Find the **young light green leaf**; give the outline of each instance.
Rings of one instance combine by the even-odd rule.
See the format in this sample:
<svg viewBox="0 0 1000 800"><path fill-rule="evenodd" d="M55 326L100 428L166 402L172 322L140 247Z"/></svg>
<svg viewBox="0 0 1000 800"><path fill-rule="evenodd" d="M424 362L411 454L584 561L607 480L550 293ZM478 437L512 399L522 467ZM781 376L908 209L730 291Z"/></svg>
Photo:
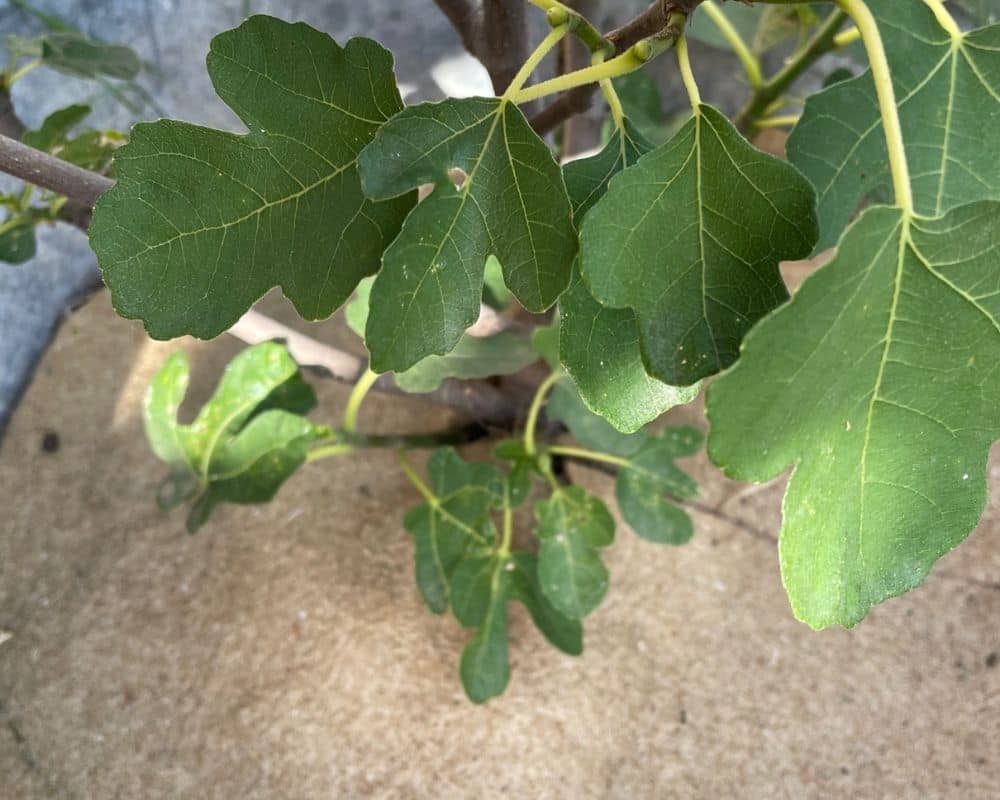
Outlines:
<svg viewBox="0 0 1000 800"><path fill-rule="evenodd" d="M382 269L373 285L366 340L375 371L404 371L429 355L445 355L479 315L487 257L498 257L507 286L525 307L538 313L552 305L567 286L577 243L563 177L547 146L531 129L519 108L500 98L467 98L409 107L391 119L362 153L359 161L365 192L374 199L389 199L425 183L436 183L436 189L410 213L398 238L385 251ZM466 174L462 188L455 188L448 171L457 168Z"/></svg>
<svg viewBox="0 0 1000 800"><path fill-rule="evenodd" d="M619 472L616 482L616 499L625 522L642 538L653 542L678 545L686 543L694 533L690 517L673 501L689 499L697 495L697 484L674 463L676 458L694 455L701 448L703 435L692 427L666 428L658 437L651 437Z"/></svg>
<svg viewBox="0 0 1000 800"><path fill-rule="evenodd" d="M463 625L478 629L463 651L460 668L462 682L469 699L478 704L502 694L508 685L510 676L507 627L507 606L511 568L515 566L508 556L486 555L464 561L455 572L452 583L455 615Z"/></svg>
<svg viewBox="0 0 1000 800"><path fill-rule="evenodd" d="M535 505L535 515L538 522L537 534L541 542L538 558L538 577L543 592L554 607L570 619L582 619L599 605L607 590L609 577L598 550L613 542L615 525L611 514L602 502L579 487L571 486L554 491L549 499Z"/></svg>
<svg viewBox="0 0 1000 800"><path fill-rule="evenodd" d="M537 360L537 355L529 343L522 337L512 332L507 331L486 337L476 337L464 335L453 350L445 356L429 356L404 372L395 374L396 384L406 392L417 393L431 392L438 388L445 379L454 378L466 380L513 374Z"/></svg>
<svg viewBox="0 0 1000 800"><path fill-rule="evenodd" d="M581 272L593 296L604 305L636 311L644 362L650 375L670 384L689 385L728 366L738 357L740 341L754 324L788 297L778 269L779 261L808 256L816 239L814 194L809 182L790 165L753 148L721 113L703 104L673 139L612 179L607 193L585 218L581 234Z"/></svg>
<svg viewBox="0 0 1000 800"><path fill-rule="evenodd" d="M411 194L378 204L364 197L356 167L357 155L385 120L403 106L394 82L391 55L371 39L353 39L343 49L331 38L301 23L293 24L257 15L213 39L207 66L217 93L245 122L250 133L236 135L169 120L135 126L131 142L115 154L118 183L98 201L89 233L118 313L142 320L152 336L163 339L187 333L210 339L226 329L275 284L281 286L303 318L323 319L348 298L360 279L377 271L382 249L394 236L415 198Z"/></svg>
<svg viewBox="0 0 1000 800"><path fill-rule="evenodd" d="M667 385L649 376L642 360L639 330L634 310L607 308L596 301L575 269L569 289L559 300L560 324L560 360L572 377L583 400L589 408L620 430L629 433L635 432L670 408L693 400L699 390L698 386L680 388ZM577 225L605 193L611 178L623 169L636 163L651 147L627 120L612 139L596 156L569 163L563 170Z"/></svg>
<svg viewBox="0 0 1000 800"><path fill-rule="evenodd" d="M1000 138L996 134L996 120L1000 112L1000 25L968 32L955 39L939 25L932 11L923 3L900 3L896 0L868 0L884 39L894 84L917 212L935 217L959 205L974 201L1000 198ZM787 142L789 159L812 181L819 195L820 250L834 245L862 201L884 192L891 184L886 144L873 80L870 71L835 85L808 99L802 118Z"/></svg>
<svg viewBox="0 0 1000 800"><path fill-rule="evenodd" d="M65 143L72 128L78 124L90 114L91 108L85 105L71 105L54 112L46 117L39 128L25 132L21 139L25 144L45 152L52 152L59 146Z"/></svg>
<svg viewBox="0 0 1000 800"><path fill-rule="evenodd" d="M462 460L452 448L444 448L434 452L428 460L427 467L436 501L416 507L406 515L404 526L414 537L416 547L415 560L417 584L427 605L434 613L443 614L448 608L451 578L456 569L470 554L484 551L494 544L496 532L488 514L499 503L503 492L502 478L494 467L483 463L470 464Z"/></svg>
<svg viewBox="0 0 1000 800"><path fill-rule="evenodd" d="M9 217L0 222L0 262L5 262L11 264L22 264L33 258L37 248L34 219L29 214Z"/></svg>
<svg viewBox="0 0 1000 800"><path fill-rule="evenodd" d="M792 301L756 328L746 341L742 359L709 389L710 457L732 477L763 482L796 465L785 498L780 550L783 579L796 616L814 628L857 624L873 605L917 586L937 559L963 540L977 522L986 498L985 467L990 444L1000 436L1000 374L995 368L1000 347L1000 203L984 202L963 206L938 219L909 218L899 209L879 207L868 210L845 234L835 259L807 279Z"/></svg>
<svg viewBox="0 0 1000 800"><path fill-rule="evenodd" d="M551 644L564 653L571 655L579 655L583 651L582 628L580 621L566 616L553 607L542 590L538 578L538 560L534 555L523 552L516 552L510 557L516 568L510 572L509 581L510 598L522 603L528 610L536 626Z"/></svg>
<svg viewBox="0 0 1000 800"><path fill-rule="evenodd" d="M195 499L188 521L189 531L198 530L219 502L260 503L270 500L287 478L305 461L309 444L327 433L300 415L315 406L315 396L301 378L298 367L281 344L266 343L247 349L229 364L214 394L191 425L178 424L177 413L187 390L189 370L186 355L178 352L167 361L151 382L144 401L144 421L147 437L156 455L172 468L157 497L162 508L171 509L188 500Z"/></svg>

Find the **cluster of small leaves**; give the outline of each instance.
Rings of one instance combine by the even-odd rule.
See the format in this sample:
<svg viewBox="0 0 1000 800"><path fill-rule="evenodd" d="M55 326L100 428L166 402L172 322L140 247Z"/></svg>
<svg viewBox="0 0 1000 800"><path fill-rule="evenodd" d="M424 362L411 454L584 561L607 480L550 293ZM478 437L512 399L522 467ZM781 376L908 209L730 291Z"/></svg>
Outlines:
<svg viewBox="0 0 1000 800"><path fill-rule="evenodd" d="M34 38L9 35L3 38L8 59L6 68L0 75L0 91L8 94L14 81L34 66L43 66L63 74L104 84L119 97L122 93L107 81L115 80L132 87L143 66L133 49L122 45L101 43L55 18L36 11L27 3L17 2L19 6L39 17L50 31ZM22 137L23 143L87 170L110 176L114 174L112 159L115 150L128 139L125 135L113 130L80 127L92 110L87 104L75 104L51 113L37 129L26 131ZM0 206L4 213L0 226L0 261L20 265L31 259L36 253L35 229L41 223L52 223L60 219L66 201L64 197L26 185L20 191L0 194Z"/></svg>
<svg viewBox="0 0 1000 800"><path fill-rule="evenodd" d="M273 286L281 286L306 319L323 318L357 293L350 318L364 337L373 368L423 392L445 379L517 371L527 360L524 341L474 338L467 332L499 285L533 313L558 305L560 326L539 336L554 369L567 370L548 407L583 442L600 428L573 418L576 412L602 417L620 441L598 448L611 453L663 411L696 395L701 380L724 372L708 391L711 458L731 475L759 482L797 465L786 497L781 552L784 580L797 615L813 626L857 623L873 604L917 585L936 559L968 534L984 504L987 447L1000 433L994 358L1000 327L996 262L1000 239L1000 141L992 129L1000 104L1000 34L996 26L956 35L924 3L869 0L886 45L913 179L914 210L883 205L868 210L844 233L859 204L886 198L889 158L872 75L837 81L809 100L789 144L790 164L758 150L715 108L699 101L676 130L637 92L631 107L648 109L644 126L619 118L601 153L561 169L510 97L453 99L403 108L387 51L368 39L354 39L342 47L309 27L258 16L213 41L208 67L217 91L248 125L242 136L166 120L139 127L114 159L119 181L96 208L91 240L120 313L142 320L153 336L217 335ZM466 669L471 696L482 700L506 684L505 604L522 572L490 520L526 495L536 474L549 478L543 456L509 444L497 452L511 464L510 475L459 486L446 476L452 456L437 457L422 531L444 529L434 515L456 489L458 506L477 497L463 524L478 535L459 546L457 529L449 529L446 561L417 567L427 602L439 610L446 596L460 621L477 629ZM562 614L593 607L602 575L599 552L609 537L601 508L577 491L557 487L537 512L541 562L582 564L577 582L555 567L538 566L540 596ZM684 490L666 480L679 443L639 434L637 449L623 452L618 496L624 518L649 538L683 539L666 498ZM795 7L768 11L745 34L761 52L815 27L820 14ZM777 266L839 242L838 258L817 272L790 302ZM726 3L731 22L752 10ZM575 526L579 534L570 544L556 532Z"/></svg>

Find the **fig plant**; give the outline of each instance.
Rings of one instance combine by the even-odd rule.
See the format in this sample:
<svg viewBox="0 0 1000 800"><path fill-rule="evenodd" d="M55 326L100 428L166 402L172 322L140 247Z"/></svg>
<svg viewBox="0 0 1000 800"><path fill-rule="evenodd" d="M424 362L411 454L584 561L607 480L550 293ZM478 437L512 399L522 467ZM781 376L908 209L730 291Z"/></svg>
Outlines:
<svg viewBox="0 0 1000 800"><path fill-rule="evenodd" d="M781 572L796 617L816 628L859 623L873 605L917 587L939 557L968 537L985 506L987 451L1000 434L1000 169L1000 30L990 1L962 2L955 16L942 0L838 0L834 2L658 0L628 24L605 35L571 6L552 0L526 0L545 13L550 32L514 67L494 44L524 20L523 0L437 0L493 76L498 95L404 106L388 51L367 37L340 43L306 25L258 15L213 39L207 67L217 93L247 126L240 135L169 120L137 124L113 158L114 177L95 205L89 235L116 309L158 338L217 336L238 322L263 294L279 286L305 320L322 320L342 306L369 354L337 426L310 421L316 397L283 343L258 343L231 362L212 397L189 426L177 422L189 375L183 354L170 358L148 388L144 423L155 453L171 467L158 499L166 509L190 502L188 528L198 530L220 502L267 502L301 466L375 447L392 447L421 500L402 520L414 543L416 583L427 606L473 631L461 658L461 679L470 699L480 703L503 692L509 681L507 606L518 600L553 645L569 654L582 651L582 620L599 606L611 581L601 553L615 539L615 519L601 499L572 484L562 464L570 459L615 472L617 509L627 526L647 541L681 545L694 531L684 507L698 489L675 461L699 451L701 431L650 425L668 410L695 400L707 383L708 455L729 477L764 482L792 467L780 537ZM358 409L387 372L402 391L437 394L457 380L502 393L509 411L499 424L399 437L358 431ZM688 37L731 48L745 69L749 98L732 120L701 96ZM584 108L596 86L610 109L604 146L590 156L560 164L544 135ZM687 119L675 126L650 104L641 69L671 51L690 101ZM838 69L820 90L801 102L790 91L826 53L850 48L869 62L858 75ZM584 43L593 63L532 84L546 56L571 36ZM830 248L837 251L790 299L778 265ZM750 139L765 128L791 128L786 161L760 151ZM540 360L548 373L523 405L508 378ZM468 463L451 447L485 434L496 438L490 457ZM485 335L474 327L484 303L500 309L508 328ZM533 503L533 537L515 536L516 509ZM770 76L762 54L779 48L788 56ZM424 477L409 452L430 446ZM560 94L529 119L524 107Z"/></svg>

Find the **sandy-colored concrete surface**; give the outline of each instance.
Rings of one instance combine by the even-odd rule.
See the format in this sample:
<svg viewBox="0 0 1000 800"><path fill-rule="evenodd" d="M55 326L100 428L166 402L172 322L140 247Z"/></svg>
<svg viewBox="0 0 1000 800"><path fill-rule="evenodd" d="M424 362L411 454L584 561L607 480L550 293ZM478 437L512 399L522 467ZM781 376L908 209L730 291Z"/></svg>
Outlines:
<svg viewBox="0 0 1000 800"><path fill-rule="evenodd" d="M586 623L586 653L574 660L544 644L519 608L512 612L512 684L504 698L479 708L464 700L455 667L465 637L455 622L426 613L412 579L412 544L400 525L404 509L419 500L386 453L314 465L298 476L266 508L224 508L196 538L183 533L183 514L163 516L152 501L162 471L140 436L139 399L146 382L167 353L181 346L193 354L195 398L204 399L237 343L148 343L137 325L117 319L102 295L67 322L12 422L0 456L0 629L13 635L0 648L0 798L264 798L997 798L1000 794L1000 474L994 469L994 499L981 526L964 547L943 560L923 588L879 608L855 631L812 632L792 619L780 583L773 535L779 523L780 486L754 490L722 480L701 457L690 466L704 484L695 540L683 549L657 548L623 532L607 554L613 584L605 604ZM448 416L417 401L374 397L362 422L380 431L448 424ZM322 407L333 415L346 398L343 387L319 381ZM609 478L580 471L579 479L610 496ZM60 449L44 452L43 437L57 432ZM333 322L323 335L343 335Z"/></svg>

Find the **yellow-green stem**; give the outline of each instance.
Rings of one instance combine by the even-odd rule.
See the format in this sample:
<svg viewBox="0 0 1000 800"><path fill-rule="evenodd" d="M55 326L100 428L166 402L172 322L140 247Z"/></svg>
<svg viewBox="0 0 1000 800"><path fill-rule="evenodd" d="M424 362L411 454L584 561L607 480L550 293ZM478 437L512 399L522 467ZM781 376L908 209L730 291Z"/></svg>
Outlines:
<svg viewBox="0 0 1000 800"><path fill-rule="evenodd" d="M711 0L707 0L700 7L719 30L741 62L746 73L751 87L756 90L763 85L764 79L759 59L754 54L743 38L718 6Z"/></svg>
<svg viewBox="0 0 1000 800"><path fill-rule="evenodd" d="M945 6L942 0L924 0L925 4L931 9L941 27L945 29L953 39L958 39L962 37L962 32L955 20Z"/></svg>
<svg viewBox="0 0 1000 800"><path fill-rule="evenodd" d="M799 115L786 115L782 116L776 116L759 120L756 124L757 128L794 127L802 117Z"/></svg>
<svg viewBox="0 0 1000 800"><path fill-rule="evenodd" d="M676 44L676 50L682 79L690 100L693 110L697 115L701 100L700 92L695 79L691 65L690 60L686 37L682 36L678 40Z"/></svg>
<svg viewBox="0 0 1000 800"><path fill-rule="evenodd" d="M535 435L538 418L546 396L562 376L560 371L555 370L538 387L529 410L524 433L524 448L527 455L534 456L536 451Z"/></svg>
<svg viewBox="0 0 1000 800"><path fill-rule="evenodd" d="M513 511L508 494L505 498L503 510L503 516L502 539L497 552L502 557L509 555L513 534Z"/></svg>
<svg viewBox="0 0 1000 800"><path fill-rule="evenodd" d="M420 477L404 451L398 450L397 455L401 468L406 476L417 490L424 498L427 503L433 506L437 505L439 501L437 497L434 493Z"/></svg>
<svg viewBox="0 0 1000 800"><path fill-rule="evenodd" d="M611 115L617 129L624 130L624 111L622 103L611 79L606 79L599 82L600 88L608 104ZM592 65L598 65L606 62L606 55L602 52L593 54Z"/></svg>
<svg viewBox="0 0 1000 800"><path fill-rule="evenodd" d="M863 0L836 0L840 8L850 16L857 26L868 55L876 88L888 149L889 162L892 175L896 204L908 215L914 214L914 203L905 146L891 72L882 38L874 15Z"/></svg>
<svg viewBox="0 0 1000 800"><path fill-rule="evenodd" d="M861 39L861 34L857 27L852 27L837 34L834 38L834 45L838 48L843 48L848 46Z"/></svg>
<svg viewBox="0 0 1000 800"><path fill-rule="evenodd" d="M5 84L8 88L36 68L42 65L41 59L36 59L27 63L20 68L12 72L5 82Z"/></svg>
<svg viewBox="0 0 1000 800"><path fill-rule="evenodd" d="M522 102L517 99L520 92L532 74L548 53L565 37L569 30L569 25L563 24L551 30L526 61L514 78L503 96L506 101Z"/></svg>
<svg viewBox="0 0 1000 800"><path fill-rule="evenodd" d="M349 433L355 431L360 408L365 398L380 376L369 368L357 381L351 392L346 405L343 420L343 430Z"/></svg>
<svg viewBox="0 0 1000 800"><path fill-rule="evenodd" d="M351 445L343 443L340 443L314 449L307 454L306 461L309 463L328 458L334 457L351 453L355 449Z"/></svg>
<svg viewBox="0 0 1000 800"><path fill-rule="evenodd" d="M625 467L629 463L627 459L609 454L578 448L566 446L552 446L547 448L548 454L572 458L605 463L620 467Z"/></svg>

